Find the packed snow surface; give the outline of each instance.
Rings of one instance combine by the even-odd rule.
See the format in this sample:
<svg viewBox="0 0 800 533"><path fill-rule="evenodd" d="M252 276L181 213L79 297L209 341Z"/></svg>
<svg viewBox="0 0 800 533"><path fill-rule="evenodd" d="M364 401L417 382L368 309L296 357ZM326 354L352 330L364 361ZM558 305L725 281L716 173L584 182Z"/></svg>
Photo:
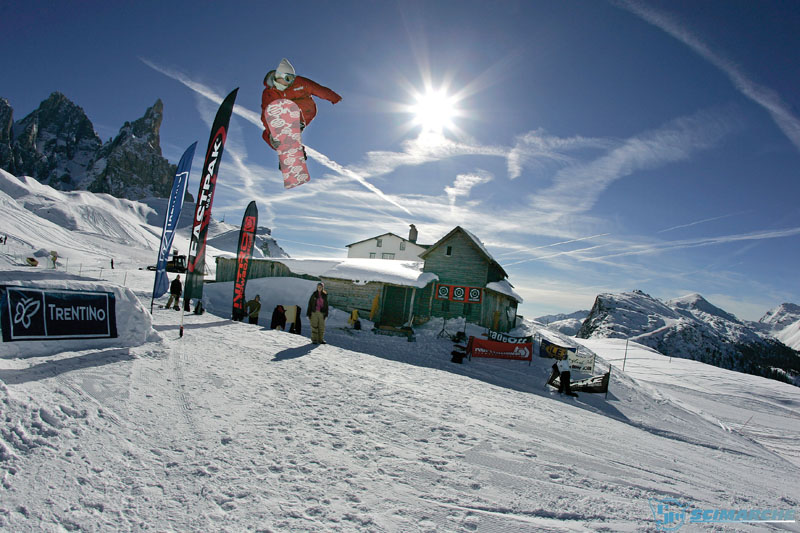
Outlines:
<svg viewBox="0 0 800 533"><path fill-rule="evenodd" d="M308 318L304 317L302 335L266 329L274 305L305 304L316 282L277 278L248 281L247 297L260 294L265 303L258 325L230 321L231 283L206 285L207 313L198 315L150 306L154 273L138 268L154 262L159 231L136 215L130 228L113 239L93 230L67 230L34 213L7 194L0 193L5 226L14 249L3 248L0 258L5 283L75 287L86 284L118 294L117 321L141 328L141 335L121 336L115 346L98 346L91 341L73 341L40 355L31 343L0 344L0 530L16 531L656 531L649 499L678 498L700 509L797 509L800 502L800 388L693 362L669 360L634 344L621 371L624 346L614 339L580 340L581 349L597 353L596 375L613 365L610 393L567 398L544 386L553 360L537 358L531 363L477 358L459 365L450 361L454 343L441 333L479 335L485 331L460 320L434 320L416 330L416 342L373 333L368 320L359 331L347 327L348 310L332 310L326 325L325 345L310 344ZM39 249L59 251L58 269L23 267L21 259ZM576 341L527 321L513 334L535 334L573 347ZM797 530L797 524L726 524L724 531ZM95 208L105 200L86 199Z"/></svg>

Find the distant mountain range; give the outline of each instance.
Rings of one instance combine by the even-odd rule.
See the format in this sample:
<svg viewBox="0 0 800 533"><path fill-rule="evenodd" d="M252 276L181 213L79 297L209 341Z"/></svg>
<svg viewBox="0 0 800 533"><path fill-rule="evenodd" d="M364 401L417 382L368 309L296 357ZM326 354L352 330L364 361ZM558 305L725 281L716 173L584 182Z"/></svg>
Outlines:
<svg viewBox="0 0 800 533"><path fill-rule="evenodd" d="M713 305L697 294L663 302L640 291L618 294L600 294L576 334L580 338L625 338L650 347L665 355L696 360L724 368L777 379L791 383L800 384L800 353L796 352L800 335L791 336L800 329L800 307L793 304L784 304L769 312L758 322L741 321L731 314ZM783 343L795 339L792 348Z"/></svg>
<svg viewBox="0 0 800 533"><path fill-rule="evenodd" d="M132 122L125 122L116 137L103 144L83 109L58 92L54 92L35 110L20 120L14 122L13 109L7 99L0 98L0 167L16 176L29 176L60 191L88 190L92 192L107 193L118 198L139 200L150 197L169 198L176 167L162 156L159 135L163 114L163 103L159 100L145 111L144 116Z"/></svg>
<svg viewBox="0 0 800 533"><path fill-rule="evenodd" d="M569 314L559 314L545 315L534 319L535 321L545 325L550 329L569 336L575 336L580 329L583 322L589 314L589 310L582 310Z"/></svg>

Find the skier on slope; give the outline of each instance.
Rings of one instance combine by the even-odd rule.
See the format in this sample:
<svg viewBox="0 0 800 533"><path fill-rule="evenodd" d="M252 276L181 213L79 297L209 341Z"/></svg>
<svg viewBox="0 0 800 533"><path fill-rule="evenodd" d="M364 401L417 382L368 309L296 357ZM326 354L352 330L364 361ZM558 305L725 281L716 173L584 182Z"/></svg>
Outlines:
<svg viewBox="0 0 800 533"><path fill-rule="evenodd" d="M275 70L269 71L263 81L265 88L262 93L261 118L265 128L262 137L273 149L277 150L280 142L271 136L267 123L267 106L274 101L280 99L287 99L295 102L300 109L302 115L301 120L301 130L312 122L317 112L317 108L312 96L322 98L336 104L343 98L332 90L304 77L296 76L294 68L288 60L284 58Z"/></svg>

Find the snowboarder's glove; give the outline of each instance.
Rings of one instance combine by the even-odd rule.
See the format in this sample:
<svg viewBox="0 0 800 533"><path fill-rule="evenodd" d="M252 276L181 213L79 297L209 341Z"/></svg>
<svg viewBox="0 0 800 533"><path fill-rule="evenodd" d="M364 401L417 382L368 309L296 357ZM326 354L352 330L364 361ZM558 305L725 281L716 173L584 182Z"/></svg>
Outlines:
<svg viewBox="0 0 800 533"><path fill-rule="evenodd" d="M280 141L274 138L270 135L269 136L269 142L272 147L277 150L280 145Z"/></svg>

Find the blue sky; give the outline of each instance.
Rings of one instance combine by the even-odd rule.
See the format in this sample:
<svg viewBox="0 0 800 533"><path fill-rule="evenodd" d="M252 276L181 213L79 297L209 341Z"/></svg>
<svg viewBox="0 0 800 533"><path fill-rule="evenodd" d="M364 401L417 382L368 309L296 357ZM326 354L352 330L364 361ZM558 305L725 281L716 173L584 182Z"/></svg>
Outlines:
<svg viewBox="0 0 800 533"><path fill-rule="evenodd" d="M292 257L345 256L345 245L388 231L406 236L409 223L417 225L420 243L433 243L458 224L474 232L505 269L524 302L519 313L529 317L590 308L597 293L640 289L663 300L695 292L743 319L756 319L781 302L800 303L800 68L800 2L703 1L579 2L554 0L507 2L302 2L302 6L261 2L3 2L0 23L0 96L8 98L19 120L57 90L84 109L104 141L115 135L124 122L137 119L160 97L165 105L161 139L163 154L175 164L188 144L199 141L189 190L195 195L211 122L221 99L234 88L240 88L214 202L213 217L238 222L248 201L257 200L261 221ZM318 100L319 115L305 133L312 182L285 192L274 152L262 142L259 117L262 79L285 56L299 72L344 96L337 106ZM448 126L440 129L415 122L416 96L438 91L453 107Z"/></svg>

